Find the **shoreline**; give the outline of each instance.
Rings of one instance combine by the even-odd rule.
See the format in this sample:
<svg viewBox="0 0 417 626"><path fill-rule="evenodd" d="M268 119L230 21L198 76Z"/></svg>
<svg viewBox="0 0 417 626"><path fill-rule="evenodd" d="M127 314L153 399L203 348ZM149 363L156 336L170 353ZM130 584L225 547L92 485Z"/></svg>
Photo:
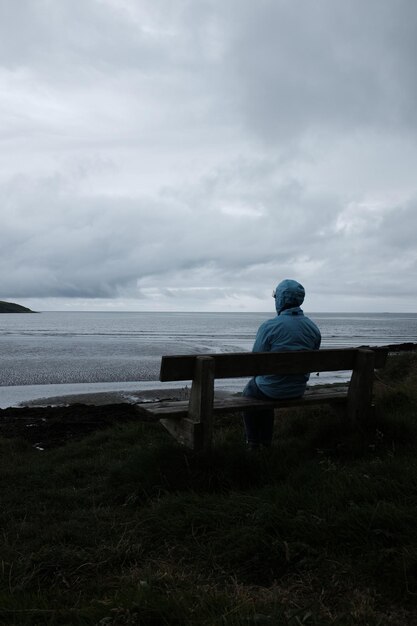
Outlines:
<svg viewBox="0 0 417 626"><path fill-rule="evenodd" d="M191 381L183 381L166 383L156 380L145 380L141 381L121 381L93 383L73 383L34 385L0 386L0 410L14 407L61 406L77 403L102 405L107 404L128 403L132 404L157 398L164 399L186 399L191 385ZM323 373L318 376L311 374L309 386L334 384L346 382L350 377L350 372L339 372L337 376L332 373ZM221 394L225 392L236 393L242 391L249 378L215 380L215 394Z"/></svg>
<svg viewBox="0 0 417 626"><path fill-rule="evenodd" d="M58 407L78 404L99 406L117 404L129 404L133 405L142 402L155 402L161 400L171 400L188 399L188 387L181 388L159 389L153 389L137 391L111 391L91 392L56 396L41 398L20 404L18 408L26 408L52 406Z"/></svg>
<svg viewBox="0 0 417 626"><path fill-rule="evenodd" d="M0 387L0 409L42 406L63 406L75 403L101 404L128 403L133 403L141 401L137 398L151 398L155 396L163 396L180 393L181 389L186 388L186 384L171 383L166 387L159 381L127 381L123 382L86 383L9 386Z"/></svg>
<svg viewBox="0 0 417 626"><path fill-rule="evenodd" d="M187 400L189 396L191 385L170 383L168 387L163 387L163 383L155 381L150 388L138 388L138 383L134 383L134 388L128 390L124 384L120 389L90 389L85 391L70 393L43 394L40 390L35 397L19 400L20 388L13 394L14 390L2 399L0 395L0 410L51 407L64 407L76 405L98 406L124 404L133 405L143 402L156 402L162 400ZM227 392L237 393L243 389L245 383L240 383L239 387L227 386L215 389L216 396L224 396ZM13 395L16 396L13 402ZM2 389L0 386L0 394Z"/></svg>

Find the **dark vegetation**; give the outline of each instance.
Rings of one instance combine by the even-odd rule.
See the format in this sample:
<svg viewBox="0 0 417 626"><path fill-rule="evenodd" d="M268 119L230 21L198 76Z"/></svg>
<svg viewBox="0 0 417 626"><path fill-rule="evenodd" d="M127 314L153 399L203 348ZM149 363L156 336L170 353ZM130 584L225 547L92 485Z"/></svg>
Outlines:
<svg viewBox="0 0 417 626"><path fill-rule="evenodd" d="M156 423L140 421L132 414L119 421L123 407L101 407L101 418L95 408L78 407L55 414L57 423L67 424L58 437L45 430L33 436L37 421L54 424L52 411L13 414L3 410L0 444L1 516L0 553L0 624L98 624L102 625L263 624L294 626L404 626L417 624L417 355L412 353L392 358L378 380L376 413L355 430L325 409L281 411L273 450L249 454L242 443L240 418L229 415L217 420L215 450L209 455L193 453L183 449ZM90 425L76 431L75 423L90 421Z"/></svg>
<svg viewBox="0 0 417 626"><path fill-rule="evenodd" d="M30 309L17 304L3 301L0 301L0 313L31 313L35 312Z"/></svg>

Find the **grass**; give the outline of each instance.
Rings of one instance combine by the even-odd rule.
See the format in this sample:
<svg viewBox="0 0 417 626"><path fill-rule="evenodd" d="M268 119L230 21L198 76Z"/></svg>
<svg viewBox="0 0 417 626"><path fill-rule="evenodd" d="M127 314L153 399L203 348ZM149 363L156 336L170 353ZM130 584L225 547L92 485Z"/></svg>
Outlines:
<svg viewBox="0 0 417 626"><path fill-rule="evenodd" d="M195 454L180 447L155 423L129 423L104 430L59 448L40 451L19 439L0 439L0 580L0 624L44 625L49 624L152 625L167 624L270 624L281 626L400 626L417 624L417 573L417 358L413 353L390 359L386 370L379 374L376 414L358 429L353 429L325 409L283 411L276 428L274 449L249 455L242 444L240 419L229 415L219 420L214 451L209 455Z"/></svg>

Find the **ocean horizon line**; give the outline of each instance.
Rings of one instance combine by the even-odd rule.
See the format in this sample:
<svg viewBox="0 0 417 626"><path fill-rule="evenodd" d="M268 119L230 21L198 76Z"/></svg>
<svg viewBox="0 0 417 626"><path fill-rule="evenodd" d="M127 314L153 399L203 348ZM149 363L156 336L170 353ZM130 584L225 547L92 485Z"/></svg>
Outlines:
<svg viewBox="0 0 417 626"><path fill-rule="evenodd" d="M33 312L40 313L110 313L155 314L155 313L180 314L203 315L211 314L232 315L240 314L245 315L270 315L274 313L273 309L266 311L242 311L238 310L218 311L159 310L157 309L152 310L108 309L55 309L46 309L44 310L38 310ZM417 315L417 311L334 311L328 310L324 311L310 310L302 307L304 312L310 315ZM8 315L14 315L12 312Z"/></svg>

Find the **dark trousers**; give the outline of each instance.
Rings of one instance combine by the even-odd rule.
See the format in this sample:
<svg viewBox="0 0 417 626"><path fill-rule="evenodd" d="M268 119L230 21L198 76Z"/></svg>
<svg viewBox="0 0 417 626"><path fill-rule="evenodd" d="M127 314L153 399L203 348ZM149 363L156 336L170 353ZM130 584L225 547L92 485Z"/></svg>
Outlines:
<svg viewBox="0 0 417 626"><path fill-rule="evenodd" d="M252 447L265 446L269 447L271 445L274 425L274 409L268 408L264 409L260 408L255 408L242 411L246 435L246 441ZM269 400L271 399L262 392L257 385L253 377L247 384L242 393L244 397L251 397L263 400Z"/></svg>

